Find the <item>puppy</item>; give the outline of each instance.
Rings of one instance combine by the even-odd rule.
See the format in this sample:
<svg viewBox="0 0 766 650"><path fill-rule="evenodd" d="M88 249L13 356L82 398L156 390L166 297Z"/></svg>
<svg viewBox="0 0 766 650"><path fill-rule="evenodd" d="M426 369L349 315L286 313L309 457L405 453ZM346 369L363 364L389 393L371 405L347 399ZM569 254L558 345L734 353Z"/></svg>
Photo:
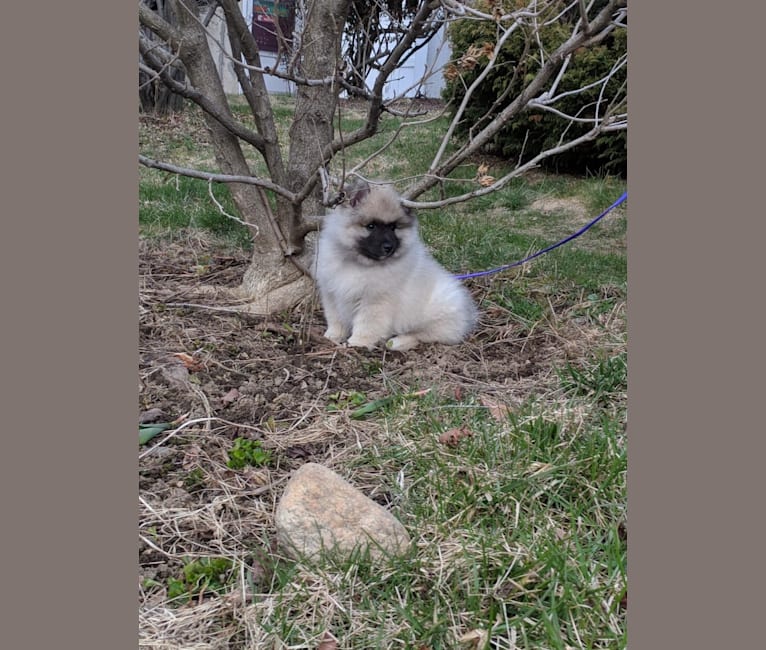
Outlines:
<svg viewBox="0 0 766 650"><path fill-rule="evenodd" d="M478 315L476 305L465 287L434 260L419 237L417 220L414 214L402 205L399 196L392 187L364 184L350 191L345 203L324 217L317 244L316 280L327 324L325 337L335 342L371 349L384 340L388 349L402 351L415 347L421 342L456 344L463 340L474 328Z"/></svg>

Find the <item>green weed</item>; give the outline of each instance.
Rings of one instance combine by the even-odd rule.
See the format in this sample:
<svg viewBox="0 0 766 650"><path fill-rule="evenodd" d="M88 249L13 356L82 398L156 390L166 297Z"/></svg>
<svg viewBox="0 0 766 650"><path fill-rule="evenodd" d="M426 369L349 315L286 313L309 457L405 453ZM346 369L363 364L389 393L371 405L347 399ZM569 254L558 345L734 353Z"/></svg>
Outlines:
<svg viewBox="0 0 766 650"><path fill-rule="evenodd" d="M198 598L208 595L221 593L228 589L235 579L235 573L234 564L230 559L221 557L204 557L197 560L188 561L182 568L181 577L172 577L167 580L168 598L178 604L183 604L193 598Z"/></svg>
<svg viewBox="0 0 766 650"><path fill-rule="evenodd" d="M271 462L271 452L263 447L261 441L247 438L236 438L232 447L228 453L229 458L227 462L227 466L233 469L241 469L247 466L255 466L257 467L267 465Z"/></svg>

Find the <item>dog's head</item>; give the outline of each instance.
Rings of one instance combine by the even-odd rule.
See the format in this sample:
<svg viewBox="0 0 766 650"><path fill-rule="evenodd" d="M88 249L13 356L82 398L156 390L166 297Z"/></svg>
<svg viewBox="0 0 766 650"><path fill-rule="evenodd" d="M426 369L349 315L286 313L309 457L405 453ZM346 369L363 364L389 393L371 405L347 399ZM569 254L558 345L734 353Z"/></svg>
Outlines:
<svg viewBox="0 0 766 650"><path fill-rule="evenodd" d="M402 205L400 197L391 186L381 185L371 185L364 183L349 189L347 196L347 230L353 241L355 252L362 257L373 262L382 262L402 256L413 238L417 238L417 220L413 212Z"/></svg>

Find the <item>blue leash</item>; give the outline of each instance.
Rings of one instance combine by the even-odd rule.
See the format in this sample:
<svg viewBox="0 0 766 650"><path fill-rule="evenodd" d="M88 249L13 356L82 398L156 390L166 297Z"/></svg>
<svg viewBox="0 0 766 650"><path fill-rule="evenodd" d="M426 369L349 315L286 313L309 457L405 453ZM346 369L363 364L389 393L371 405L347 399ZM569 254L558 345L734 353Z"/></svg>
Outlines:
<svg viewBox="0 0 766 650"><path fill-rule="evenodd" d="M489 270L459 275L454 275L458 279L466 279L489 275L521 265L562 245L574 239L582 234L594 225L604 217L612 210L621 204L627 199L628 194L627 191L603 212L576 232L564 239L533 254L520 261L495 268Z"/></svg>

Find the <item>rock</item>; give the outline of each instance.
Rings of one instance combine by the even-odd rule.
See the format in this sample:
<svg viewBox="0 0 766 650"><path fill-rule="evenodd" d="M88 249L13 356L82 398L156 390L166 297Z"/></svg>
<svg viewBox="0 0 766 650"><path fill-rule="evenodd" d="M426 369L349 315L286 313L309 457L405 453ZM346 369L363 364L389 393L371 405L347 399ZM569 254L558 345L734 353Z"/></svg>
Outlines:
<svg viewBox="0 0 766 650"><path fill-rule="evenodd" d="M369 548L370 558L377 559L386 554L400 554L406 551L410 544L410 538L402 524L385 509L367 497L331 470L317 463L306 463L292 476L276 509L275 520L278 541L281 547L294 558L316 559L323 551L338 559L348 558L356 551L363 552Z"/></svg>
<svg viewBox="0 0 766 650"><path fill-rule="evenodd" d="M165 413L159 408L152 408L142 412L139 416L138 421L139 424L143 424L159 422L165 417Z"/></svg>

